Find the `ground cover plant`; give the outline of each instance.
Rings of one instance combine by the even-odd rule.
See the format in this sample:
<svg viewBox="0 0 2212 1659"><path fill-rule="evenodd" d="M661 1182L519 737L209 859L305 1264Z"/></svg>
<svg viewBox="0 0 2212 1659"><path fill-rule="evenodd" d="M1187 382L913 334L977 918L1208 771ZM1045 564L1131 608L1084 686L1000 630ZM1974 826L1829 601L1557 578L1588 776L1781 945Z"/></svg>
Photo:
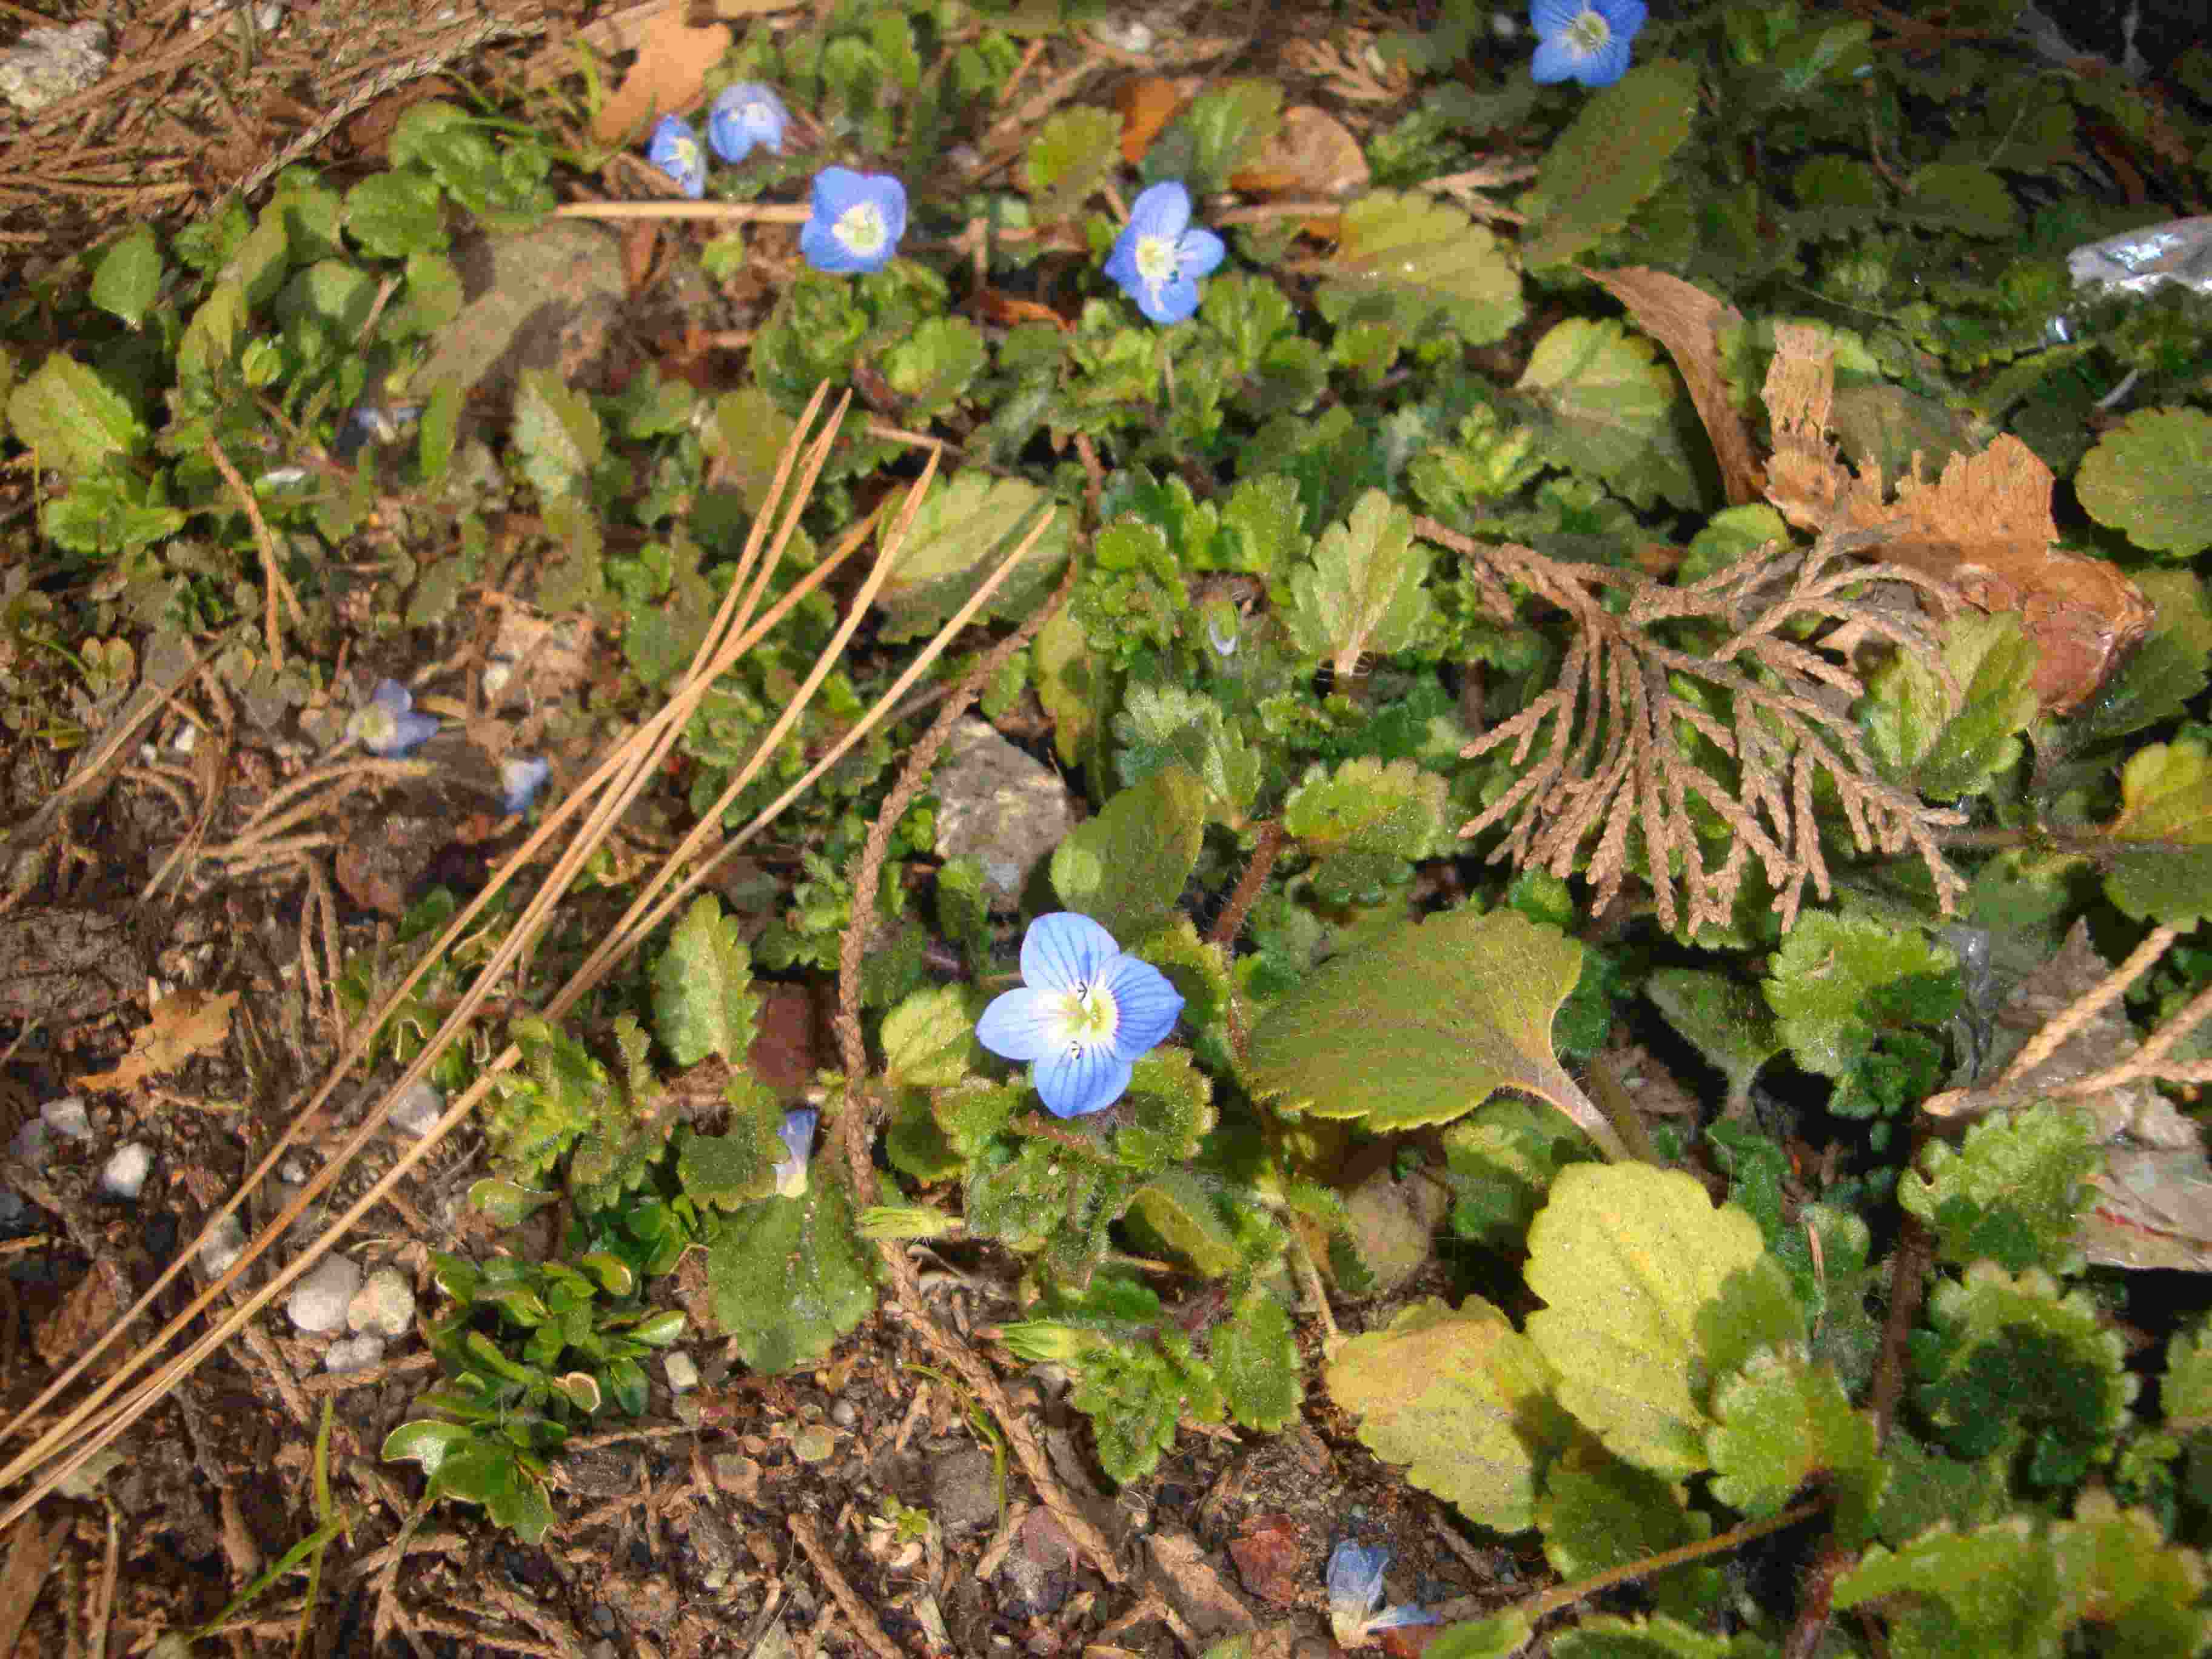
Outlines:
<svg viewBox="0 0 2212 1659"><path fill-rule="evenodd" d="M11 481L0 709L15 739L0 969L21 1256L0 1486L15 1583L59 1583L76 1505L118 1505L118 1447L191 1439L162 1514L217 1504L199 1583L90 1556L130 1640L368 1650L584 1651L585 1631L651 1652L1301 1651L1684 1656L2192 1654L2210 1647L2207 1153L2212 614L2212 287L2085 283L2074 251L2203 209L2212 56L2196 47L2148 83L2028 51L2009 0L1911 20L1876 8L1540 0L1510 40L1482 9L1314 14L1310 31L908 0L842 0L725 24L666 8L574 28L529 73L410 90L368 144L27 271L0 302L0 392ZM253 1394L313 1485L243 1516L206 1427L213 1378ZM322 1273L359 1258L411 1272L421 1320L306 1311ZM186 1225L161 1243L123 1243L117 1141L150 1145ZM684 1495L681 1582L617 1597L625 1558L660 1548L656 1478ZM88 1627L30 1595L0 1646ZM338 1327L380 1344L357 1381L331 1365ZM740 1575L731 1515L782 1526ZM935 1470L960 1455L988 1473L964 1509Z"/></svg>

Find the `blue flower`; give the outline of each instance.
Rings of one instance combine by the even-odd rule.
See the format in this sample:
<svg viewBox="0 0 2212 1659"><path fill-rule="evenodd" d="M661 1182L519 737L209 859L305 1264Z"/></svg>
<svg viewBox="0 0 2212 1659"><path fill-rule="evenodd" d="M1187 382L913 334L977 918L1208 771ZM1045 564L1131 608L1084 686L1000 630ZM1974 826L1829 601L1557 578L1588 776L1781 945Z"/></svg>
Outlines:
<svg viewBox="0 0 2212 1659"><path fill-rule="evenodd" d="M1572 78L1595 88L1619 82L1629 65L1631 44L1647 18L1645 0L1530 0L1530 24L1540 41L1531 61L1533 79L1547 84Z"/></svg>
<svg viewBox="0 0 2212 1659"><path fill-rule="evenodd" d="M1170 180L1150 186L1134 200L1129 219L1105 262L1104 271L1133 299L1145 316L1158 324L1174 324L1192 316L1199 301L1198 279L1215 270L1225 256L1226 247L1218 234L1189 226L1191 206L1188 191L1181 182Z"/></svg>
<svg viewBox="0 0 2212 1659"><path fill-rule="evenodd" d="M1048 1110L1063 1119L1101 1110L1121 1097L1132 1079L1134 1061L1168 1036L1185 1000L1157 968L1123 953L1107 930L1088 916L1054 912L1036 919L1025 935L1020 956L1024 988L1002 994L989 1005L976 1025L976 1037L987 1048L1013 1061L1035 1062L1032 1082Z"/></svg>
<svg viewBox="0 0 2212 1659"><path fill-rule="evenodd" d="M348 735L373 754L387 758L404 757L436 732L439 722L432 716L413 713L411 695L405 687L388 678L379 683L368 704L355 713L348 725Z"/></svg>
<svg viewBox="0 0 2212 1659"><path fill-rule="evenodd" d="M792 1199L804 1196L807 1191L811 1143L818 1121L818 1113L810 1108L787 1111L778 1133L788 1155L774 1164L775 1186L778 1195Z"/></svg>
<svg viewBox="0 0 2212 1659"><path fill-rule="evenodd" d="M757 146L781 155L789 116L777 93L760 83L744 82L732 85L719 94L710 109L707 127L708 141L715 154L726 162L738 163Z"/></svg>
<svg viewBox="0 0 2212 1659"><path fill-rule="evenodd" d="M839 166L824 168L814 179L811 217L801 231L799 248L815 268L831 272L871 272L882 270L895 253L907 222L907 196L899 180L887 174L862 174Z"/></svg>
<svg viewBox="0 0 2212 1659"><path fill-rule="evenodd" d="M696 137L690 125L674 115L664 116L653 130L647 149L647 159L678 185L688 198L697 199L702 196L705 179L704 158Z"/></svg>
<svg viewBox="0 0 2212 1659"><path fill-rule="evenodd" d="M504 811L508 814L525 812L550 775L550 763L542 757L509 757L500 761L500 773Z"/></svg>
<svg viewBox="0 0 2212 1659"><path fill-rule="evenodd" d="M1384 1596L1383 1577L1392 1553L1383 1547L1364 1548L1347 1540L1337 1543L1325 1568L1332 1631L1339 1647L1348 1648L1364 1644L1372 1632L1389 1628L1439 1623L1438 1616L1407 1604L1376 1611Z"/></svg>

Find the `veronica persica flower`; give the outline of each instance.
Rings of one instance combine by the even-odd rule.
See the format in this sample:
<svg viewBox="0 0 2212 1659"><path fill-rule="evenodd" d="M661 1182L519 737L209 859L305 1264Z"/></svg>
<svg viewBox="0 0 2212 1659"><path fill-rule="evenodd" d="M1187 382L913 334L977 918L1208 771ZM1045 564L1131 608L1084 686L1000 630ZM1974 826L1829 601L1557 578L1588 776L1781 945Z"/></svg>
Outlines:
<svg viewBox="0 0 2212 1659"><path fill-rule="evenodd" d="M789 117L787 108L775 91L760 83L746 82L732 85L719 94L711 107L707 125L708 139L715 154L727 163L740 162L757 146L781 155Z"/></svg>
<svg viewBox="0 0 2212 1659"><path fill-rule="evenodd" d="M550 762L541 757L509 757L500 761L500 774L504 812L511 815L526 811L550 775Z"/></svg>
<svg viewBox="0 0 2212 1659"><path fill-rule="evenodd" d="M781 1197L793 1198L804 1196L808 1189L808 1173L811 1140L818 1121L818 1114L811 1108L787 1111L778 1132L787 1155L773 1165L776 1192Z"/></svg>
<svg viewBox="0 0 2212 1659"><path fill-rule="evenodd" d="M1392 1553L1386 1548L1364 1548L1346 1540L1336 1545L1325 1569L1332 1630L1338 1645L1346 1649L1364 1644L1373 1632L1401 1626L1438 1623L1439 1616L1408 1604L1379 1610L1384 1595L1383 1576Z"/></svg>
<svg viewBox="0 0 2212 1659"><path fill-rule="evenodd" d="M1540 41L1533 57L1531 73L1535 82L1548 83L1571 78L1594 88L1619 82L1629 65L1631 44L1647 18L1645 0L1531 0L1529 23Z"/></svg>
<svg viewBox="0 0 2212 1659"><path fill-rule="evenodd" d="M1190 226L1191 205L1188 191L1181 182L1170 180L1148 187L1133 202L1129 220L1104 263L1104 271L1133 299L1145 316L1158 324L1172 324L1188 319L1197 308L1200 279L1213 271L1225 258L1225 246L1216 234Z"/></svg>
<svg viewBox="0 0 2212 1659"><path fill-rule="evenodd" d="M654 128L647 149L647 160L675 181L690 198L697 199L703 194L705 174L704 157L692 127L676 116L664 116Z"/></svg>
<svg viewBox="0 0 2212 1659"><path fill-rule="evenodd" d="M907 222L907 199L903 186L894 176L861 173L839 166L818 173L812 185L811 216L800 232L801 252L816 269L839 273L879 271L892 258Z"/></svg>
<svg viewBox="0 0 2212 1659"><path fill-rule="evenodd" d="M1185 1000L1158 969L1123 952L1106 928L1090 918L1073 913L1054 913L1036 918L1025 934L1020 956L1024 988L1003 993L988 1006L976 1026L977 1039L989 1050L1012 1060L1033 1063L1033 1085L1052 1115L1064 1119L1101 1110L1119 1098L1130 1084L1135 1060L1165 1039Z"/></svg>
<svg viewBox="0 0 2212 1659"><path fill-rule="evenodd" d="M377 685L368 704L355 713L349 723L347 734L371 753L390 759L404 757L436 732L439 722L433 717L412 712L412 696L405 686L387 678Z"/></svg>

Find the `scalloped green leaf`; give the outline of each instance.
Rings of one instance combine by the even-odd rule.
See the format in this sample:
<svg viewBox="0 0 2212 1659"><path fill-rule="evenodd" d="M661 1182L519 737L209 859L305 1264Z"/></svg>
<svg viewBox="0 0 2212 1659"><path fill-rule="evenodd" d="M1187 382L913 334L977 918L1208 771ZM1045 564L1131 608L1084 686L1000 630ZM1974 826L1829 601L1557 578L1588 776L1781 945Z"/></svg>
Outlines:
<svg viewBox="0 0 2212 1659"><path fill-rule="evenodd" d="M2198 1607L2207 1578L2202 1557L2193 1550L2172 1546L2154 1517L2144 1509L2121 1510L2110 1492L2090 1487L2081 1497L2075 1519L2053 1527L2051 1544L2059 1577L2071 1589L2074 1612L2081 1622L2104 1629L2101 1652L2131 1656L2201 1655L2212 1637L2212 1613Z"/></svg>
<svg viewBox="0 0 2212 1659"><path fill-rule="evenodd" d="M1210 1337L1209 1356L1229 1415L1245 1428L1270 1432L1285 1427L1297 1416L1303 1400L1300 1360L1291 1316L1280 1301L1257 1286L1245 1294L1230 1319L1214 1329Z"/></svg>
<svg viewBox="0 0 2212 1659"><path fill-rule="evenodd" d="M577 491L599 464L605 451L605 434L597 412L586 392L568 387L552 368L526 368L516 385L514 410L514 441L525 474L543 496L549 498Z"/></svg>
<svg viewBox="0 0 2212 1659"><path fill-rule="evenodd" d="M1481 345L1501 340L1521 322L1525 309L1520 279L1504 247L1489 230L1474 224L1463 210L1429 196L1376 190L1347 204L1341 214L1338 245L1315 301L1330 325L1341 329L1362 322L1386 323L1408 339L1437 319L1468 344Z"/></svg>
<svg viewBox="0 0 2212 1659"><path fill-rule="evenodd" d="M1283 808L1284 829L1310 853L1322 857L1349 851L1370 852L1410 860L1430 855L1443 836L1449 797L1445 780L1407 758L1389 762L1362 756L1328 770L1316 764L1291 792Z"/></svg>
<svg viewBox="0 0 2212 1659"><path fill-rule="evenodd" d="M1731 1107L1747 1103L1751 1081L1763 1066L1787 1047L1774 1014L1756 988L1727 974L1690 969L1656 969L1645 981L1645 993L1675 1030L1727 1079Z"/></svg>
<svg viewBox="0 0 2212 1659"><path fill-rule="evenodd" d="M1735 1206L1713 1206L1702 1185L1686 1172L1638 1165L1577 1164L1562 1170L1530 1231L1526 1283L1547 1305L1528 1317L1528 1334L1557 1376L1558 1400L1619 1456L1673 1479L1707 1468L1705 1389L1762 1346L1803 1340L1804 1323L1785 1273L1765 1252L1757 1221Z"/></svg>
<svg viewBox="0 0 2212 1659"><path fill-rule="evenodd" d="M1887 1478L1872 1418L1853 1409L1832 1368L1786 1351L1767 1349L1714 1390L1712 1411L1716 1422L1705 1444L1717 1498L1754 1518L1778 1513L1808 1480L1824 1479L1834 1497L1836 1535L1844 1548L1859 1547L1870 1537L1875 1510Z"/></svg>
<svg viewBox="0 0 2212 1659"><path fill-rule="evenodd" d="M2212 1320L2200 1316L2188 1328L2176 1334L2170 1342L2159 1395L2165 1423L2171 1429L2185 1431L2212 1425Z"/></svg>
<svg viewBox="0 0 2212 1659"><path fill-rule="evenodd" d="M1377 1133L1449 1121L1479 1106L1501 1089L1520 1088L1562 1108L1581 1095L1553 1056L1551 1022L1579 977L1583 950L1565 935L1509 911L1486 914L1465 908L1400 925L1364 946L1333 959L1274 1002L1251 1033L1248 1064L1254 1087L1290 1111L1330 1118L1359 1118Z"/></svg>
<svg viewBox="0 0 2212 1659"><path fill-rule="evenodd" d="M1048 495L1031 483L973 471L934 483L918 509L890 574L878 593L877 604L884 614L884 639L894 644L929 634L953 615L1030 532L1040 516L1054 510ZM1034 608L1069 556L1068 515L1054 513L1052 522L995 593L983 613L1004 620L1020 620ZM887 515L878 534L888 538L897 514Z"/></svg>
<svg viewBox="0 0 2212 1659"><path fill-rule="evenodd" d="M1491 1101L1443 1131L1448 1182L1453 1194L1450 1226L1460 1237L1498 1248L1517 1248L1560 1169L1593 1155L1589 1141L1554 1109L1541 1103L1513 1095Z"/></svg>
<svg viewBox="0 0 2212 1659"><path fill-rule="evenodd" d="M1537 1479L1545 1462L1571 1437L1571 1427L1552 1403L1538 1351L1493 1306L1475 1297L1455 1311L1440 1300L1428 1297L1401 1310L1387 1328L1349 1340L1327 1365L1326 1382L1332 1400L1358 1419L1359 1437L1382 1459L1404 1465L1410 1482L1452 1503L1472 1520L1502 1531L1518 1531L1534 1523Z"/></svg>
<svg viewBox="0 0 2212 1659"><path fill-rule="evenodd" d="M1070 832L1054 853L1049 866L1053 888L1066 908L1092 917L1124 945L1163 927L1198 861L1211 799L1199 776L1176 763L1115 793L1099 813Z"/></svg>
<svg viewBox="0 0 2212 1659"><path fill-rule="evenodd" d="M1105 180L1117 163L1122 121L1112 112L1100 106L1083 106L1058 111L1041 124L1025 154L1023 167L1036 223L1050 224L1073 216L1088 196Z"/></svg>
<svg viewBox="0 0 2212 1659"><path fill-rule="evenodd" d="M1073 766L1083 754L1085 744L1099 726L1106 704L1103 664L1090 648L1081 624L1065 606L1046 620L1030 649L1031 671L1039 700L1052 721L1055 751L1064 764Z"/></svg>
<svg viewBox="0 0 2212 1659"><path fill-rule="evenodd" d="M2056 1656L2065 1624L2065 1593L2045 1544L2025 1517L2015 1517L1961 1533L1945 1528L1929 1532L1894 1552L1877 1545L1837 1581L1833 1604L1838 1612L1878 1603L1889 1619L1892 1650L1905 1656L1957 1653Z"/></svg>
<svg viewBox="0 0 2212 1659"><path fill-rule="evenodd" d="M1951 228L1970 237L1992 240L2014 235L2018 229L2018 211L2007 183L1993 168L1965 162L1935 161L1919 168L1909 180L1906 192L1897 205L1902 216Z"/></svg>
<svg viewBox="0 0 2212 1659"><path fill-rule="evenodd" d="M1932 799L1948 800L1984 791L2020 759L2023 735L2040 711L2032 678L2040 650L2024 633L2019 613L1987 614L1963 609L1945 625L1942 657L1960 684L1957 695L1949 690L1925 660L1901 653L1875 676L1860 716L1871 750L1884 775Z"/></svg>
<svg viewBox="0 0 2212 1659"><path fill-rule="evenodd" d="M1529 217L1520 239L1523 263L1531 270L1567 262L1626 224L1636 207L1665 182L1671 159L1689 136L1698 100L1698 75L1690 64L1662 59L1637 66L1615 84L1592 95L1545 155L1535 187L1525 204Z"/></svg>
<svg viewBox="0 0 2212 1659"><path fill-rule="evenodd" d="M2106 831L2121 847L2106 859L2106 892L2129 915L2185 929L2212 913L2212 756L2202 742L2182 738L2172 744L2151 744L2132 754L2121 770L2122 810Z"/></svg>
<svg viewBox="0 0 2212 1659"><path fill-rule="evenodd" d="M981 331L963 317L927 318L915 325L912 332L884 353L881 369L885 380L906 403L902 418L918 427L951 408L988 365L988 352Z"/></svg>
<svg viewBox="0 0 2212 1659"><path fill-rule="evenodd" d="M2138 547L2185 558L2212 547L2212 415L2197 409L2168 407L2138 411L2101 436L2077 470L2074 486L2084 508L2098 521L2120 532Z"/></svg>
<svg viewBox="0 0 2212 1659"><path fill-rule="evenodd" d="M745 1206L726 1217L708 1249L708 1282L714 1318L749 1367L761 1372L781 1372L818 1361L875 1309L879 1261L874 1249L859 1237L842 1184L817 1170L805 1194L797 1198L771 1198Z"/></svg>
<svg viewBox="0 0 2212 1659"><path fill-rule="evenodd" d="M147 430L126 399L90 368L56 350L10 393L6 408L15 438L37 454L38 463L74 477L95 471L111 458L133 454L146 442Z"/></svg>
<svg viewBox="0 0 2212 1659"><path fill-rule="evenodd" d="M1142 1175L1155 1174L1196 1157L1201 1141L1216 1123L1210 1079L1197 1068L1188 1050L1179 1048L1158 1048L1136 1060L1130 1085L1116 1109L1111 1146L1113 1157L1124 1168Z"/></svg>
<svg viewBox="0 0 2212 1659"><path fill-rule="evenodd" d="M1565 1580L1576 1581L1705 1540L1711 1534L1711 1518L1688 1505L1686 1487L1591 1449L1565 1458L1548 1473L1536 1515L1547 1561ZM1662 1612L1693 1617L1711 1603L1723 1586L1720 1572L1709 1564L1674 1570L1644 1582Z"/></svg>
<svg viewBox="0 0 2212 1659"><path fill-rule="evenodd" d="M895 1086L948 1087L960 1084L975 1072L981 1053L974 1038L975 1016L961 988L944 985L910 994L884 1018L879 1038L884 1053L885 1079Z"/></svg>
<svg viewBox="0 0 2212 1659"><path fill-rule="evenodd" d="M1261 780L1262 757L1248 745L1242 728L1231 723L1218 702L1183 686L1132 684L1121 711L1112 722L1115 736L1122 747L1116 767L1125 784L1134 785L1170 767L1181 764L1206 787L1209 818L1233 828L1242 828L1257 795Z"/></svg>
<svg viewBox="0 0 2212 1659"><path fill-rule="evenodd" d="M1425 1659L1509 1659L1528 1644L1534 1628L1527 1613L1510 1610L1485 1618L1456 1623L1439 1631L1422 1650Z"/></svg>
<svg viewBox="0 0 2212 1659"><path fill-rule="evenodd" d="M1899 1180L1899 1203L1933 1228L1940 1257L1958 1266L1986 1258L2013 1272L2036 1266L2063 1275L2081 1272L2084 1256L2075 1237L2077 1214L2091 1195L2090 1179L2105 1164L2090 1115L2055 1101L2025 1109L1997 1112L1969 1127L1960 1146L1935 1141L1923 1156L1924 1170L1907 1170Z"/></svg>
<svg viewBox="0 0 2212 1659"><path fill-rule="evenodd" d="M1329 656L1337 674L1349 678L1358 672L1363 656L1405 650L1415 643L1433 617L1433 605L1425 586L1430 563L1426 550L1413 540L1411 514L1376 489L1364 492L1346 522L1331 526L1322 538L1310 561L1294 570L1290 580L1293 603L1284 617L1296 645L1311 656Z"/></svg>
<svg viewBox="0 0 2212 1659"><path fill-rule="evenodd" d="M1869 915L1811 912L1802 915L1771 961L1771 975L1761 988L1799 1065L1832 1078L1846 1074L1872 1043L1876 1030L1869 1019L1869 1000L1875 993L1912 979L1945 975L1955 966L1952 951L1933 944L1916 927L1896 927Z"/></svg>
<svg viewBox="0 0 2212 1659"><path fill-rule="evenodd" d="M714 1054L735 1067L744 1065L754 1037L760 1000L753 988L749 952L733 918L726 918L714 895L702 893L686 911L653 966L652 992L655 1033L679 1066L689 1066Z"/></svg>
<svg viewBox="0 0 2212 1659"><path fill-rule="evenodd" d="M1550 1644L1551 1659L1731 1659L1735 1646L1727 1638L1710 1636L1662 1613L1645 1619L1590 1614Z"/></svg>
<svg viewBox="0 0 2212 1659"><path fill-rule="evenodd" d="M1557 324L1539 341L1515 390L1523 393L1541 454L1552 463L1599 479L1639 508L1648 509L1662 500L1685 509L1699 504L1702 493L1688 436L1696 425L1676 376L1650 341L1628 331L1620 320L1570 318Z"/></svg>
<svg viewBox="0 0 2212 1659"><path fill-rule="evenodd" d="M141 222L110 244L94 258L88 298L95 307L116 317L135 331L157 300L163 272L163 263L156 234L152 226Z"/></svg>

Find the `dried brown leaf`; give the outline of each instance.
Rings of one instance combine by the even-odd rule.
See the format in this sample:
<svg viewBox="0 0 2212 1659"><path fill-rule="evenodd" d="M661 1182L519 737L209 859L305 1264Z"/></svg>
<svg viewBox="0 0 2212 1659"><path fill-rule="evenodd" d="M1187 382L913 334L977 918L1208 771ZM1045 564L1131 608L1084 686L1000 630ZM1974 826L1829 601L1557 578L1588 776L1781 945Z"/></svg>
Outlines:
<svg viewBox="0 0 2212 1659"><path fill-rule="evenodd" d="M617 89L601 108L593 125L593 137L601 143L626 143L635 140L659 117L689 108L702 96L706 76L726 52L732 38L728 27L718 22L695 28L688 22L684 8L678 4L650 17L637 40L637 57Z"/></svg>
<svg viewBox="0 0 2212 1659"><path fill-rule="evenodd" d="M1285 111L1279 127L1252 162L1232 174L1229 182L1235 190L1261 195L1346 198L1366 189L1370 172L1358 142L1341 121L1311 106L1295 106ZM1325 237L1335 235L1339 222L1334 215L1310 218L1301 222L1309 234Z"/></svg>
<svg viewBox="0 0 2212 1659"><path fill-rule="evenodd" d="M1729 504L1742 505L1759 500L1765 480L1754 453L1749 427L1732 403L1719 356L1718 334L1723 328L1741 324L1741 315L1725 302L1677 276L1655 270L1631 267L1583 272L1620 301L1639 329L1666 347L1683 379L1715 451Z"/></svg>
<svg viewBox="0 0 2212 1659"><path fill-rule="evenodd" d="M123 1091L133 1087L149 1077L169 1072L195 1055L219 1051L228 1036L231 1012L239 999L236 992L214 996L190 989L178 991L153 1006L149 1023L137 1034L131 1048L112 1070L81 1078L79 1086L86 1089Z"/></svg>

